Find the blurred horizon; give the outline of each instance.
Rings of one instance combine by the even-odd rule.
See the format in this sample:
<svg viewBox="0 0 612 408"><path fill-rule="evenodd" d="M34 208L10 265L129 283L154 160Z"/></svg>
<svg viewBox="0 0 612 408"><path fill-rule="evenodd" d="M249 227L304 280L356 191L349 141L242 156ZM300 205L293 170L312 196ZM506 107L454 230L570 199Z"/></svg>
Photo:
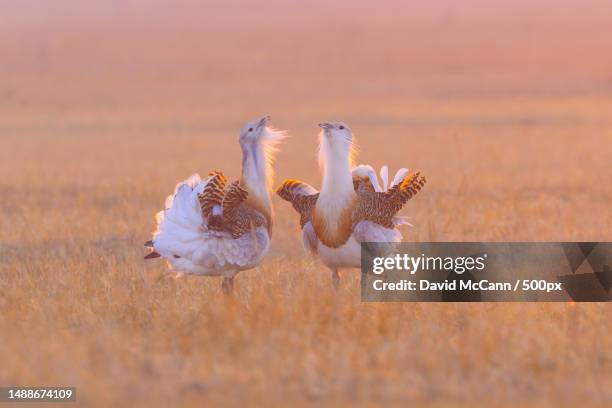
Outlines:
<svg viewBox="0 0 612 408"><path fill-rule="evenodd" d="M50 2L14 1L3 2L3 23L0 27L0 48L5 52L0 62L0 109L8 113L103 111L160 111L178 113L186 107L197 110L197 115L213 119L219 107L236 109L236 117L269 109L292 114L304 119L324 111L347 113L355 98L369 98L374 117L388 104L412 100L443 104L464 100L511 101L518 104L517 98L570 98L575 96L612 97L612 52L611 3L603 1L436 1L411 6L399 1L360 1L316 2L276 1L257 4L246 1L215 2L142 0L83 2L63 0ZM330 96L339 102L340 107L316 106ZM356 112L368 113L365 106Z"/></svg>

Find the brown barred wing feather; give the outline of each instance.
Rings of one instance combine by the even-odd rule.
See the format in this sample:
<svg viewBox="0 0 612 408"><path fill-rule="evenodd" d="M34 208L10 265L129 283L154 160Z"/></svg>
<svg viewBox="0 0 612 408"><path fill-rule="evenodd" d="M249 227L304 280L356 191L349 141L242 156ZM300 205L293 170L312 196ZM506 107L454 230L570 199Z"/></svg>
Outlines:
<svg viewBox="0 0 612 408"><path fill-rule="evenodd" d="M240 181L234 181L228 187L226 177L220 172L216 171L209 174L208 181L199 197L203 217L205 218L208 229L214 231L222 231L229 232L235 239L239 238L247 232L251 232L261 226L268 227L268 223L266 217L257 210L246 205L245 201L248 196L248 192L240 185Z"/></svg>
<svg viewBox="0 0 612 408"><path fill-rule="evenodd" d="M217 205L221 205L224 197L227 180L223 173L219 171L215 171L208 174L208 181L205 187L199 197L200 204L202 211L202 213L205 218L209 218L211 215L213 207Z"/></svg>
<svg viewBox="0 0 612 408"><path fill-rule="evenodd" d="M305 182L293 179L289 179L284 181L282 185L276 191L281 198L291 203L293 207L300 215L300 224L303 229L304 225L312 220L312 214L316 204L319 194L317 190Z"/></svg>
<svg viewBox="0 0 612 408"><path fill-rule="evenodd" d="M397 209L396 212L400 210L406 202L413 198L424 186L426 183L426 178L420 174L420 172L410 174L401 182L385 193L388 195Z"/></svg>
<svg viewBox="0 0 612 408"><path fill-rule="evenodd" d="M401 182L384 192L377 192L366 189L361 189L356 191L357 195L358 204L353 215L354 224L366 220L373 222L388 228L395 228L394 217L400 211L407 201L416 195L426 183L426 179L417 172L409 175Z"/></svg>
<svg viewBox="0 0 612 408"><path fill-rule="evenodd" d="M245 189L240 186L240 182L237 180L230 184L223 198L222 204L223 214L224 218L231 219L235 214L240 204L246 200L248 193Z"/></svg>
<svg viewBox="0 0 612 408"><path fill-rule="evenodd" d="M257 228L262 227L268 228L268 223L266 217L260 212L253 208L241 203L233 210L230 217L225 219L225 230L227 231L236 239L247 233L253 233Z"/></svg>
<svg viewBox="0 0 612 408"><path fill-rule="evenodd" d="M234 181L228 188L225 194L222 205L223 211L224 229L231 233L232 237L237 239L249 231L253 231L257 228L263 226L267 226L267 220L260 212L244 204L248 194L247 190L242 188L239 181Z"/></svg>

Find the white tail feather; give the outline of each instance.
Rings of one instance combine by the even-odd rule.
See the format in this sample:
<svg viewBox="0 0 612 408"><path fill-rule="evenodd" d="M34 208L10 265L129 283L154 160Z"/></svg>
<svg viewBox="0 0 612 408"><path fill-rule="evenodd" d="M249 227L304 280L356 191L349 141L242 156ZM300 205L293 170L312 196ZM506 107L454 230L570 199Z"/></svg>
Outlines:
<svg viewBox="0 0 612 408"><path fill-rule="evenodd" d="M412 227L414 225L409 222L409 218L406 216L396 216L393 218L393 222L395 226L402 226L404 225Z"/></svg>
<svg viewBox="0 0 612 408"><path fill-rule="evenodd" d="M389 186L388 181L388 167L387 165L383 165L380 170L380 174L383 186L383 191L385 191L387 190Z"/></svg>
<svg viewBox="0 0 612 408"><path fill-rule="evenodd" d="M380 185L375 171L371 166L362 164L352 168L352 173L353 177L368 177L374 188L376 192L381 192L382 190Z"/></svg>
<svg viewBox="0 0 612 408"><path fill-rule="evenodd" d="M409 170L405 168L402 168L397 171L395 175L392 183L390 187L392 187L400 183L408 176L409 172Z"/></svg>
<svg viewBox="0 0 612 408"><path fill-rule="evenodd" d="M380 184L376 173L370 165L361 164L352 168L352 173L353 177L368 177L376 192L383 192L402 182L408 175L410 171L406 168L400 168L396 173L392 182L389 184L389 173L387 165L383 165L380 170L380 176L382 181L382 185Z"/></svg>

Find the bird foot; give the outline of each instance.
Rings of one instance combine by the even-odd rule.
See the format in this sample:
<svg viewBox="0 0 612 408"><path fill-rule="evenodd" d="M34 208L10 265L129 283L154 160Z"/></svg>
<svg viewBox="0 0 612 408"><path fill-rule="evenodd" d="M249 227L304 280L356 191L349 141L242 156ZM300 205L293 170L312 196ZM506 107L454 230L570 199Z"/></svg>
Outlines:
<svg viewBox="0 0 612 408"><path fill-rule="evenodd" d="M338 291L340 286L340 277L337 269L332 269L331 272L332 283L335 290Z"/></svg>
<svg viewBox="0 0 612 408"><path fill-rule="evenodd" d="M224 277L222 283L222 289L223 293L227 296L229 296L233 294L233 282L234 278L232 277L233 278Z"/></svg>

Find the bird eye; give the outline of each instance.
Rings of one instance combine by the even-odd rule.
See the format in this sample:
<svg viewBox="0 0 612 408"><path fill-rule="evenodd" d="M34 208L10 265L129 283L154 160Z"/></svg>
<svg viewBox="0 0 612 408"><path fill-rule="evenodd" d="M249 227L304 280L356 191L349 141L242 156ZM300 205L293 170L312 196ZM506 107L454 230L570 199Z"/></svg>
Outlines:
<svg viewBox="0 0 612 408"><path fill-rule="evenodd" d="M345 129L343 128L345 127L341 125L339 128L341 130Z"/></svg>
<svg viewBox="0 0 612 408"><path fill-rule="evenodd" d="M252 126L251 128L248 129L249 132L252 132L253 130Z"/></svg>

